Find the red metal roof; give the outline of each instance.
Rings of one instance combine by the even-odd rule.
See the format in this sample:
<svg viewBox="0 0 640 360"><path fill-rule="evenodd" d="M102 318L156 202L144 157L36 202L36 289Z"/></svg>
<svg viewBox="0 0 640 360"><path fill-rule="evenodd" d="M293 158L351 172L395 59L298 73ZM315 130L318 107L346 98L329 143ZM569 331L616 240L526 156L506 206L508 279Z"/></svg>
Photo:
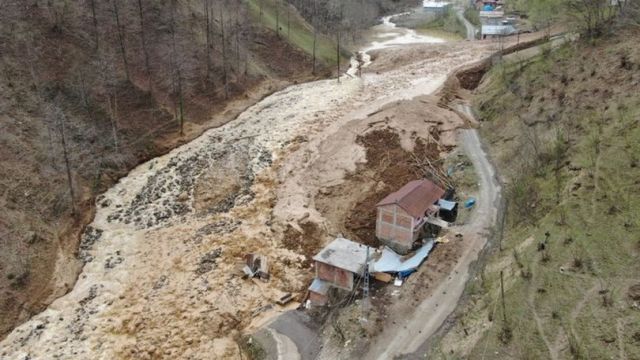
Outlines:
<svg viewBox="0 0 640 360"><path fill-rule="evenodd" d="M390 194L376 205L381 206L395 204L399 206L412 216L418 218L425 216L426 211L437 201L444 195L446 191L427 179L410 181L396 192Z"/></svg>

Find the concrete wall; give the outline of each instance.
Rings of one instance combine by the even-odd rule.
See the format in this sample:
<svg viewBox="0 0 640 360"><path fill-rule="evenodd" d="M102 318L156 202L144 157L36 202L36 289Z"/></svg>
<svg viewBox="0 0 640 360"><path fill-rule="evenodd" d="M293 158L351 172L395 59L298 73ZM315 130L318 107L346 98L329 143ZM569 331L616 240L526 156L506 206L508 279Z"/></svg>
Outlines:
<svg viewBox="0 0 640 360"><path fill-rule="evenodd" d="M334 267L330 265L320 262L316 261L316 277L323 280L330 282L336 287L351 291L353 288L354 278L354 274L346 270Z"/></svg>
<svg viewBox="0 0 640 360"><path fill-rule="evenodd" d="M414 219L400 207L392 204L378 207L376 226L376 237L386 245L399 252L407 252L411 247L413 243L417 238L419 234L414 232L413 228L416 223Z"/></svg>

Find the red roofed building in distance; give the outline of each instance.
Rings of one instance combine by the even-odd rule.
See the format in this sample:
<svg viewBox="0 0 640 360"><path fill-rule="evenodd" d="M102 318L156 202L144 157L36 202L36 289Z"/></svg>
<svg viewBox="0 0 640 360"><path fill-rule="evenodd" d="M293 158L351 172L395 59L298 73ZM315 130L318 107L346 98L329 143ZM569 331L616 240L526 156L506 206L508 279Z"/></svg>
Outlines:
<svg viewBox="0 0 640 360"><path fill-rule="evenodd" d="M419 239L423 232L428 217L437 215L439 209L437 202L445 194L445 190L427 179L410 181L396 192L390 194L377 204L376 236L383 243L399 253L406 253L411 249L414 242Z"/></svg>

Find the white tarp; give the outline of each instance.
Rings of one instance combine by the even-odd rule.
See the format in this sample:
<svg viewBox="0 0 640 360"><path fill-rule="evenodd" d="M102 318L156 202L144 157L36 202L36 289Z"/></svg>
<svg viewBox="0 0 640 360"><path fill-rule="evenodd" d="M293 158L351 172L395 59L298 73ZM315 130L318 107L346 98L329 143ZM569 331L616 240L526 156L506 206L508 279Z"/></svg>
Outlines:
<svg viewBox="0 0 640 360"><path fill-rule="evenodd" d="M416 251L413 256L403 260L403 257L387 247L383 249L381 257L372 263L369 270L371 272L403 272L417 269L434 247L434 240L429 240L426 244Z"/></svg>

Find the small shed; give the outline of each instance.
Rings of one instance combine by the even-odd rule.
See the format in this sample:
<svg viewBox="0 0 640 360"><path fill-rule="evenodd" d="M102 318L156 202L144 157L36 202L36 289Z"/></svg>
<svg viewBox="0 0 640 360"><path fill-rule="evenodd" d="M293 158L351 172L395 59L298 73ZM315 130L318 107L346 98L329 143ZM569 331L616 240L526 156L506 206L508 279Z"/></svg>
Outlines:
<svg viewBox="0 0 640 360"><path fill-rule="evenodd" d="M396 192L390 194L377 204L376 236L387 246L399 253L406 254L411 248L414 242L422 235L425 225L431 217L435 216L439 210L437 203L446 191L429 180L423 179L409 182Z"/></svg>
<svg viewBox="0 0 640 360"><path fill-rule="evenodd" d="M350 291L353 290L355 276L362 274L366 262L367 246L342 238L337 238L319 252L313 259L315 262L316 278L328 282L331 286Z"/></svg>
<svg viewBox="0 0 640 360"><path fill-rule="evenodd" d="M312 304L322 306L327 304L329 300L329 292L331 285L329 282L322 280L318 278L315 278L309 288L309 299Z"/></svg>
<svg viewBox="0 0 640 360"><path fill-rule="evenodd" d="M370 257L375 250L363 245L344 238L337 238L312 258L315 262L316 275L309 289L309 299L312 304L317 305L327 305L329 298L329 293L332 287L348 291L353 290L355 277L362 275L367 259L367 251L369 248Z"/></svg>
<svg viewBox="0 0 640 360"><path fill-rule="evenodd" d="M423 3L423 10L428 13L439 14L443 14L447 12L451 7L453 5L449 2L443 1L438 1L424 0Z"/></svg>
<svg viewBox="0 0 640 360"><path fill-rule="evenodd" d="M450 223L455 221L457 217L458 211L458 202L442 199L438 200L438 205L440 209L439 212L439 217L443 220Z"/></svg>

